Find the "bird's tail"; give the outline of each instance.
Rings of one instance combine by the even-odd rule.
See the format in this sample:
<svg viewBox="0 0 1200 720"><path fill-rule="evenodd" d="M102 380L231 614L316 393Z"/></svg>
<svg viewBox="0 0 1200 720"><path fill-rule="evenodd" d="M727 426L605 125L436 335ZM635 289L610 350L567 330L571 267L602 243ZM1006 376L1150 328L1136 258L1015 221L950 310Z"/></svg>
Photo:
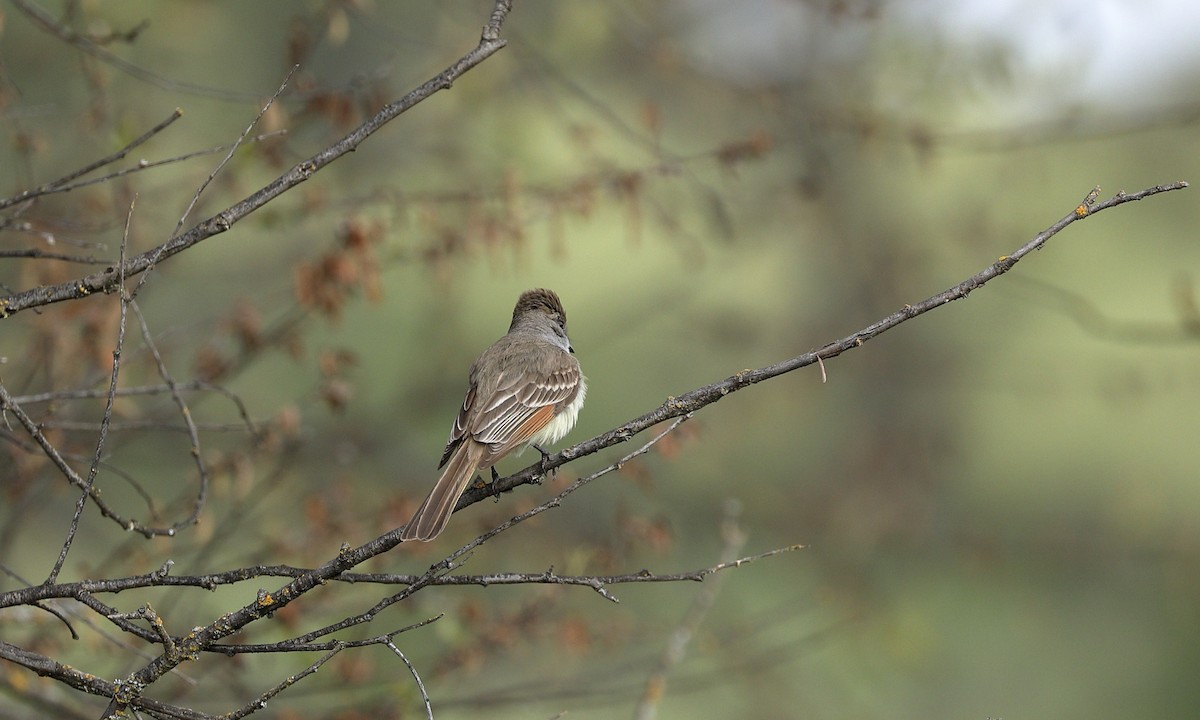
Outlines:
<svg viewBox="0 0 1200 720"><path fill-rule="evenodd" d="M458 500L474 476L487 447L466 437L454 451L430 493L404 528L401 536L403 541L419 540L425 542L432 540L442 532L455 508Z"/></svg>

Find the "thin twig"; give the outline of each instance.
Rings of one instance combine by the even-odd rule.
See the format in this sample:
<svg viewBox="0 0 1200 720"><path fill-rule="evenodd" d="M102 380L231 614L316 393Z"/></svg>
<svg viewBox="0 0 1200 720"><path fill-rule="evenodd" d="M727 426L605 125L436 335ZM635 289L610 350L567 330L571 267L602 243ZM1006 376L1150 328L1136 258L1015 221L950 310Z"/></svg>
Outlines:
<svg viewBox="0 0 1200 720"><path fill-rule="evenodd" d="M231 146L226 154L196 190L191 200L178 221L172 235L177 235L183 228L192 210L198 202L204 191L230 160L265 114L286 88L291 78L299 66L293 66L288 72L283 81L272 95L262 106L257 116L247 126ZM139 288L145 281L145 274L139 282Z"/></svg>
<svg viewBox="0 0 1200 720"><path fill-rule="evenodd" d="M175 642L168 632L162 619L148 602L142 605L135 611L124 613L111 613L106 617L110 620L130 620L141 619L149 622L153 631L157 636L167 653L177 653Z"/></svg>
<svg viewBox="0 0 1200 720"><path fill-rule="evenodd" d="M316 672L322 666L347 647L345 644L339 642L331 649L299 673L289 676L273 687L262 693L259 697L234 711L220 715L221 720L239 720L252 714L265 707L267 702L283 691Z"/></svg>
<svg viewBox="0 0 1200 720"><path fill-rule="evenodd" d="M57 607L43 603L31 603L31 605L40 609L52 615L57 618L66 626L70 633L73 640L78 640L81 638L76 631L64 612Z"/></svg>
<svg viewBox="0 0 1200 720"><path fill-rule="evenodd" d="M32 190L28 190L10 198L0 199L0 210L22 203L42 195L65 190L70 182L99 168L117 161L123 158L133 149L144 143L168 127L182 116L182 110L177 108L165 119L114 153L92 162L66 175Z"/></svg>
<svg viewBox="0 0 1200 720"><path fill-rule="evenodd" d="M260 431L256 424L250 417L247 409L240 396L223 386L202 380L192 380L184 382L176 382L174 386L177 391L212 391L224 396L234 404L244 427L253 435L257 435ZM12 399L17 403L24 405L71 400L93 399L107 396L107 389L78 389L50 391L31 395L16 396ZM172 386L164 384L121 388L115 393L119 397L147 395L157 395L170 392ZM210 426L216 429L227 429L223 424L218 426Z"/></svg>
<svg viewBox="0 0 1200 720"><path fill-rule="evenodd" d="M62 185L48 185L25 192L13 198L0 200L0 209L25 200L48 195L70 192L84 187L107 182L129 175L215 153L229 150L233 144L223 144L207 148L193 151L172 157L154 161L140 160L132 166L118 170L102 176ZM286 128L261 134L245 139L244 143L254 143L288 134ZM33 257L44 257L107 265L111 261L94 259L75 259L71 257L53 258L48 254ZM135 146L131 144L123 152ZM18 227L18 231L27 229Z"/></svg>
<svg viewBox="0 0 1200 720"><path fill-rule="evenodd" d="M53 567L44 584L51 584L55 582L65 562L76 535L81 517L89 496L93 493L96 478L103 455L103 451L112 414L120 371L121 354L124 346L128 304L130 299L124 287L125 278L123 270L133 212L136 204L136 195L129 206L119 251L120 259L118 281L120 312L116 344L112 354L113 360L108 393L93 457L83 489L78 498L68 532Z"/></svg>
<svg viewBox="0 0 1200 720"><path fill-rule="evenodd" d="M445 614L439 614L390 632L382 636L358 640L331 640L320 642L297 643L294 639L275 643L253 644L219 644L206 649L206 651L231 656L242 654L288 653L293 652L326 651L340 644L349 649L381 644L398 635L441 620Z"/></svg>
<svg viewBox="0 0 1200 720"><path fill-rule="evenodd" d="M0 258L23 258L52 260L92 265L107 265L110 261L89 256L82 256L48 252L39 249L34 248L30 249L0 251Z"/></svg>
<svg viewBox="0 0 1200 720"><path fill-rule="evenodd" d="M153 656L123 639L108 632L106 628L100 627L89 617L67 606L63 607L44 605L38 600L29 604L52 613L61 619L68 627L74 640L80 638L66 617L68 615L74 617L100 635L106 640L138 657L150 660ZM83 605L116 625L123 632L131 633L139 638L148 642L154 642L154 636L121 618L114 609L101 602L85 589L79 587L75 593L52 595L58 598L73 597ZM59 587L42 585L33 586L28 580L1 563L0 571L27 588ZM192 686L198 685L196 679L176 668L172 673ZM168 560L153 576L165 576L173 563Z"/></svg>
<svg viewBox="0 0 1200 720"><path fill-rule="evenodd" d="M433 713L430 699L424 684L414 665L409 660L405 654L390 639L384 644L388 648L402 660L415 680L423 702L427 720L433 720Z"/></svg>
<svg viewBox="0 0 1200 720"><path fill-rule="evenodd" d="M13 415L56 468L72 485L86 492L103 516L111 519L127 530L139 533L146 537L154 537L160 535L175 535L175 529L169 527L163 528L147 526L135 520L125 517L113 510L94 487L88 488L86 482L70 465L65 458L45 436L40 425L30 417L9 393L6 387L0 381L0 412Z"/></svg>
<svg viewBox="0 0 1200 720"><path fill-rule="evenodd" d="M176 527L193 524L197 521L206 501L209 483L209 474L201 452L199 432L188 405L182 396L155 343L152 334L136 300L130 300L130 304L138 321L144 343L151 353L159 375L168 387L172 399L179 410L191 445L190 454L198 472L197 491L194 500L191 514ZM141 279L144 281L149 275L143 274Z"/></svg>

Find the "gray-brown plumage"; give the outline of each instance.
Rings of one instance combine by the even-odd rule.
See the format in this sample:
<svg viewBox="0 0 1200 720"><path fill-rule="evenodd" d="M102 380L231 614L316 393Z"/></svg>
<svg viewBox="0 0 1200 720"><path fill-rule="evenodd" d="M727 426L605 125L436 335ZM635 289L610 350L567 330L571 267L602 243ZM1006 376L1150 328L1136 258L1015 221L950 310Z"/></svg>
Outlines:
<svg viewBox="0 0 1200 720"><path fill-rule="evenodd" d="M481 354L471 366L467 393L453 426L439 466L443 470L430 493L403 530L402 539L429 541L442 532L460 497L478 470L490 467L514 450L522 450L530 444L557 443L574 425L586 394L586 382L566 334L566 314L556 293L543 288L523 292L516 304L508 333Z"/></svg>

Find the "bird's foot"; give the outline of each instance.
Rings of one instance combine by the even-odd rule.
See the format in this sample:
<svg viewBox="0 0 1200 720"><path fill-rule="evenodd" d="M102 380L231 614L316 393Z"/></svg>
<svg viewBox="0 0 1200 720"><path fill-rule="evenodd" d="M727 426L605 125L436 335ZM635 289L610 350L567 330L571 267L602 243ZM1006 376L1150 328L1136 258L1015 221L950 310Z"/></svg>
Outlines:
<svg viewBox="0 0 1200 720"><path fill-rule="evenodd" d="M491 482L487 481L480 474L476 474L472 486L476 488L483 489L489 492L495 499L498 503L500 496L500 492L496 484L496 480L498 480L498 475L494 467L491 470Z"/></svg>
<svg viewBox="0 0 1200 720"><path fill-rule="evenodd" d="M500 492L498 488L498 484L499 476L493 465L490 469L491 473L491 481L490 486L494 498L494 502L499 502L500 496Z"/></svg>
<svg viewBox="0 0 1200 720"><path fill-rule="evenodd" d="M532 447L539 452L541 456L540 465L540 470L541 476L533 482L540 485L541 479L549 473L552 480L557 480L557 468L553 468L547 471L546 465L550 457L549 453L537 444L531 444Z"/></svg>

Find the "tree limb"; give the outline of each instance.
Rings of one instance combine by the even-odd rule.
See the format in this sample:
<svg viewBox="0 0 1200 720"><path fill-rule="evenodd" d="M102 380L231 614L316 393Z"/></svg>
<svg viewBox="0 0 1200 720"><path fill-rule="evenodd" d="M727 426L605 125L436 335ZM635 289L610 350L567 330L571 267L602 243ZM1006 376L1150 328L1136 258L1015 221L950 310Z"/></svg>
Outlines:
<svg viewBox="0 0 1200 720"><path fill-rule="evenodd" d="M458 510L492 496L538 480L544 472L625 441L660 422L692 413L739 390L804 367L834 358L907 321L952 301L961 299L1008 271L1029 254L1042 248L1048 240L1073 223L1107 209L1162 193L1183 189L1189 186L1186 180L1152 187L1130 194L1123 191L1104 201L1096 202L1101 188L1095 187L1072 211L1008 255L1002 256L979 272L947 289L913 305L906 305L890 315L860 330L807 353L758 369L744 370L724 379L667 399L659 407L594 438L581 442L507 477L500 479L486 488L469 488L457 504Z"/></svg>
<svg viewBox="0 0 1200 720"><path fill-rule="evenodd" d="M357 149L360 144L389 122L440 91L450 89L454 81L505 46L507 42L499 37L500 28L511 7L511 0L497 0L477 46L445 70L396 101L387 105L369 120L332 145L296 165L251 195L154 248L130 258L121 264L124 276L129 277L143 273L154 264L228 230L235 224L279 196L304 182L332 162ZM113 291L119 274L116 268L107 268L103 271L55 285L40 286L0 298L0 320L31 308Z"/></svg>

